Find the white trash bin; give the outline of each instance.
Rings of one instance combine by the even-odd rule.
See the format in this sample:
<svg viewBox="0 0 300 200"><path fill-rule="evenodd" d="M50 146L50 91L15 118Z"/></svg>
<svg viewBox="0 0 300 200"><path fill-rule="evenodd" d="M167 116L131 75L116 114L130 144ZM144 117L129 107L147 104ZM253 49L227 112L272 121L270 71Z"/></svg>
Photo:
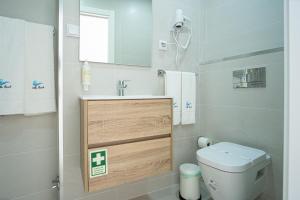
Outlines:
<svg viewBox="0 0 300 200"><path fill-rule="evenodd" d="M201 173L200 168L198 165L187 163L180 165L180 196L182 199L191 200L197 200L201 199L200 188L200 181Z"/></svg>

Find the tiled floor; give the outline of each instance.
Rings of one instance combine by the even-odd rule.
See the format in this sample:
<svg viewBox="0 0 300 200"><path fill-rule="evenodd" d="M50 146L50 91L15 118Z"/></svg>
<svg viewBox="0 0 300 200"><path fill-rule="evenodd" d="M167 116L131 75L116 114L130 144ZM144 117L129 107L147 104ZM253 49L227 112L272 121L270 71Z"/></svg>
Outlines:
<svg viewBox="0 0 300 200"><path fill-rule="evenodd" d="M169 187L158 191L132 199L130 200L179 200L178 193L179 189L178 185L174 185ZM207 191L203 191L202 197L202 200L211 200L209 196L208 194L207 196Z"/></svg>
<svg viewBox="0 0 300 200"><path fill-rule="evenodd" d="M179 186L177 185L172 185L172 186L165 188L164 188L161 190L154 192L136 198L130 199L133 200L179 200L178 192L179 190ZM205 188L204 183L201 183L201 188L202 200L213 200L208 193L207 189ZM254 200L270 200L272 199L262 196L259 197Z"/></svg>

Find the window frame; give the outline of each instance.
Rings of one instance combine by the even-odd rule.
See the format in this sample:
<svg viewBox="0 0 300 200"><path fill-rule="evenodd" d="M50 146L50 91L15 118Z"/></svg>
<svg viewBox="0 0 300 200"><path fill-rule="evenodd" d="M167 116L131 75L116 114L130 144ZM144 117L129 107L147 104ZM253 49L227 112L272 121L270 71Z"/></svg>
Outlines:
<svg viewBox="0 0 300 200"><path fill-rule="evenodd" d="M81 6L80 17L81 15L92 16L96 17L107 18L108 20L108 26L109 24L108 31L108 63L114 63L115 59L115 11L111 10L106 10L90 7L85 6ZM95 62L97 61L89 60L83 60L80 55L80 52L81 50L79 45L79 57L80 61L86 61Z"/></svg>

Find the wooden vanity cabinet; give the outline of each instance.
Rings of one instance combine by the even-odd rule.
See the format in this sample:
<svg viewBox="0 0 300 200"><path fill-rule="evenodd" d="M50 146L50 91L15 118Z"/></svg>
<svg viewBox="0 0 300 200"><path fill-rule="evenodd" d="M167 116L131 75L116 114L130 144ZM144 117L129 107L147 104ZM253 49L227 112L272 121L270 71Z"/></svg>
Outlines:
<svg viewBox="0 0 300 200"><path fill-rule="evenodd" d="M142 179L146 177L157 175L172 170L172 99L166 98L160 98L158 99L123 99L101 100L81 100L81 166L85 192L91 192ZM105 165L98 167L102 161ZM98 176L93 174L102 174Z"/></svg>

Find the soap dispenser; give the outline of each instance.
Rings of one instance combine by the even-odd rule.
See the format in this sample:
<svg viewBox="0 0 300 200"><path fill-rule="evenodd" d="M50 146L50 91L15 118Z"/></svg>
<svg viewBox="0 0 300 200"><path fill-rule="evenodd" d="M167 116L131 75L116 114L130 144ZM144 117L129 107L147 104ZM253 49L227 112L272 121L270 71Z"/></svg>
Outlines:
<svg viewBox="0 0 300 200"><path fill-rule="evenodd" d="M81 74L82 75L81 78L83 89L84 91L88 91L89 89L90 84L91 86L91 70L89 65L87 61L85 61L82 67Z"/></svg>

